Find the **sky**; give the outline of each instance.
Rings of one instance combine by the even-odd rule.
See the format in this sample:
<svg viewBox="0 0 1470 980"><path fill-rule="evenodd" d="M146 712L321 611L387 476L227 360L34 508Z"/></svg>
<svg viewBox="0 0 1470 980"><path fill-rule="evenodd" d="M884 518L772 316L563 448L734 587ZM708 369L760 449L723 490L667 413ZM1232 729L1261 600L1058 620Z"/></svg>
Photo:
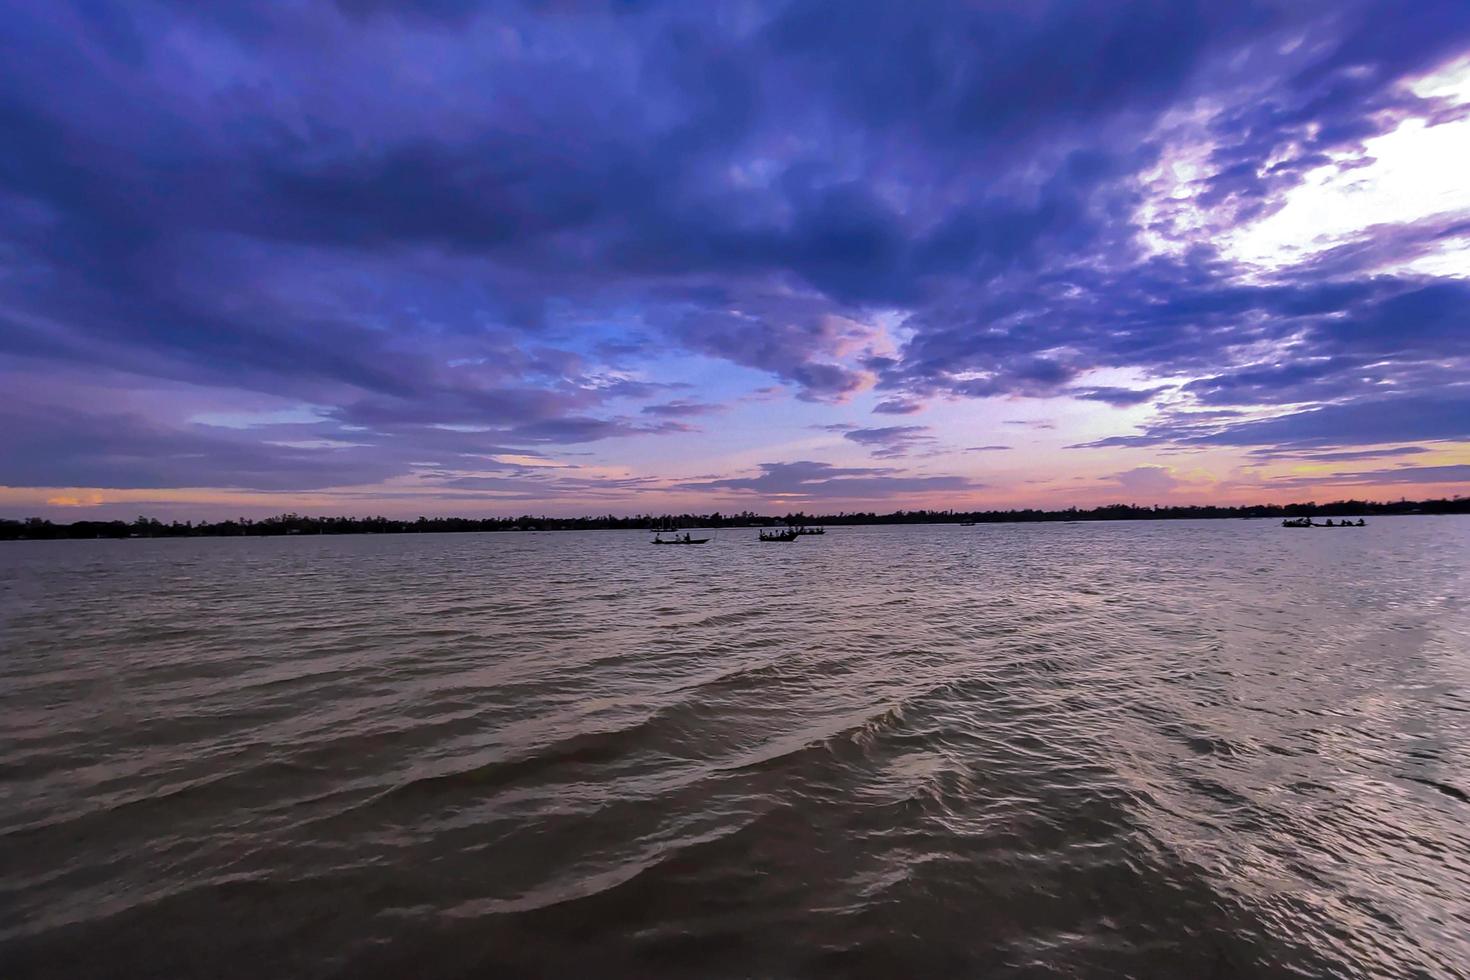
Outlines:
<svg viewBox="0 0 1470 980"><path fill-rule="evenodd" d="M1416 498L1470 493L1470 10L1465 0L1158 0L1154 2L712 2L401 0L0 0L0 516L194 519L287 512L402 516L860 510Z"/></svg>

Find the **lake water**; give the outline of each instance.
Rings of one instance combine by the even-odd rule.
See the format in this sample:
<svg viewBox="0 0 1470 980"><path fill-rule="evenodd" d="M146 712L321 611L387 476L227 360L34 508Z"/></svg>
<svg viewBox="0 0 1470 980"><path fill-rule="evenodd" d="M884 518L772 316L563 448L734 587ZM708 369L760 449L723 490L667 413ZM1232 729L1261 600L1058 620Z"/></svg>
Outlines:
<svg viewBox="0 0 1470 980"><path fill-rule="evenodd" d="M841 528L790 544L757 544L755 529L726 530L703 548L650 548L646 533L606 532L13 543L0 545L0 977L412 977L1465 976L1470 949L1470 518L1406 516L1347 530L1285 530L1272 521Z"/></svg>

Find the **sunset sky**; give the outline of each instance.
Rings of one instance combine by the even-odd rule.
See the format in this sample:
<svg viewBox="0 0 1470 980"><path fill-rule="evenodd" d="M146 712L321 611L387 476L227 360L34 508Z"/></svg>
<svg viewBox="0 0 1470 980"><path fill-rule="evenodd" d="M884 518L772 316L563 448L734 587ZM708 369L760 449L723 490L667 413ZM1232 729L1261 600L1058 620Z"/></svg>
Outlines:
<svg viewBox="0 0 1470 980"><path fill-rule="evenodd" d="M0 0L0 516L197 518L278 513L484 514L1006 507L1454 496L1470 489L1470 2L1396 2L625 2Z"/></svg>

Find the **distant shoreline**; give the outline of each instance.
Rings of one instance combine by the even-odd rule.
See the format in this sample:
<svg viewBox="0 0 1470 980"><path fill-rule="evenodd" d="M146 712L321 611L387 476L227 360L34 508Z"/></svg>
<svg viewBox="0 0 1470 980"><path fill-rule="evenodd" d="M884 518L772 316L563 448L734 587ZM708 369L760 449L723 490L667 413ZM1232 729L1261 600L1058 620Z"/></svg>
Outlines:
<svg viewBox="0 0 1470 980"><path fill-rule="evenodd" d="M39 518L22 520L0 519L0 541L259 536L609 530L651 530L660 525L675 528L773 527L791 524L850 526L925 524L973 524L1274 518L1470 514L1470 496L1448 499L1385 502L1341 501L1324 504L1311 502L1282 505L1146 507L1119 503L1090 509L977 511L900 510L888 513L793 514L770 516L751 513L614 516L563 518L527 515L504 518L453 518L315 517L287 514L256 520L247 519L212 522L163 522L143 516L134 521L79 521L63 525Z"/></svg>

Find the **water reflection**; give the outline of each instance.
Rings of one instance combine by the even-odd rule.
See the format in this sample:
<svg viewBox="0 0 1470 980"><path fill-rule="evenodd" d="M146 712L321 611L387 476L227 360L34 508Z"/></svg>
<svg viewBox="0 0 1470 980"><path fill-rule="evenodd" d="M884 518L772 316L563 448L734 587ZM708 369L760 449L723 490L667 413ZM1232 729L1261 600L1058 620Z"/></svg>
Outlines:
<svg viewBox="0 0 1470 980"><path fill-rule="evenodd" d="M25 543L0 547L0 902L0 957L11 976L92 974L104 962L119 976L547 975L924 975L961 973L1447 975L1470 961L1470 833L1466 833L1470 707L1469 520L1388 517L1350 535L1302 535L1262 522L838 529L776 549L728 532L704 548L651 548L639 533Z"/></svg>

